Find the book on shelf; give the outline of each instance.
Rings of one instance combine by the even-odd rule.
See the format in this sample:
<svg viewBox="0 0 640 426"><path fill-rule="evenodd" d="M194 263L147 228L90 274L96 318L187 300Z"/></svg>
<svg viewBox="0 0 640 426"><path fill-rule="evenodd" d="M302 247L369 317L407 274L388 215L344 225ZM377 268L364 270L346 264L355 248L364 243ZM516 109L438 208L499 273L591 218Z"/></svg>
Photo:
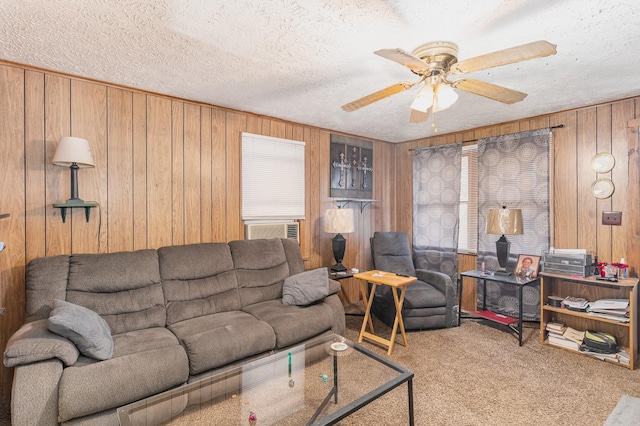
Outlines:
<svg viewBox="0 0 640 426"><path fill-rule="evenodd" d="M622 363L623 364L629 365L630 361L630 356L629 352L622 348L619 348L617 355L618 355L618 362Z"/></svg>
<svg viewBox="0 0 640 426"><path fill-rule="evenodd" d="M565 339L572 341L579 344L582 344L585 334L585 332L574 329L570 327L567 327L563 335Z"/></svg>
<svg viewBox="0 0 640 426"><path fill-rule="evenodd" d="M607 313L599 312L594 312L589 310L587 312L589 315L598 317L611 320L613 321L629 323L630 319L629 315L623 315Z"/></svg>
<svg viewBox="0 0 640 426"><path fill-rule="evenodd" d="M629 317L630 311L629 299L601 299L591 303L587 311L591 314L597 316L604 315L603 317L605 318L627 322L623 319Z"/></svg>
<svg viewBox="0 0 640 426"><path fill-rule="evenodd" d="M558 330L546 328L546 330L548 334L552 334L563 338L563 335L566 329L567 328L561 329L563 330Z"/></svg>
<svg viewBox="0 0 640 426"><path fill-rule="evenodd" d="M580 344L576 342L567 339L563 336L559 337L552 334L548 334L547 339L549 344L570 349L578 352L580 348Z"/></svg>
<svg viewBox="0 0 640 426"><path fill-rule="evenodd" d="M600 299L591 303L590 306L593 309L618 310L629 309L629 299Z"/></svg>
<svg viewBox="0 0 640 426"><path fill-rule="evenodd" d="M547 322L546 327L547 330L553 330L564 331L565 327L565 323L562 321L553 320Z"/></svg>
<svg viewBox="0 0 640 426"><path fill-rule="evenodd" d="M619 358L617 353L609 354L597 352L587 349L583 349L584 345L583 345L579 348L579 352L583 354L589 355L596 358L603 360L607 360L615 362L620 362Z"/></svg>
<svg viewBox="0 0 640 426"><path fill-rule="evenodd" d="M584 298L571 296L566 296L562 303L563 307L571 310L580 311L586 311L590 304L588 300Z"/></svg>

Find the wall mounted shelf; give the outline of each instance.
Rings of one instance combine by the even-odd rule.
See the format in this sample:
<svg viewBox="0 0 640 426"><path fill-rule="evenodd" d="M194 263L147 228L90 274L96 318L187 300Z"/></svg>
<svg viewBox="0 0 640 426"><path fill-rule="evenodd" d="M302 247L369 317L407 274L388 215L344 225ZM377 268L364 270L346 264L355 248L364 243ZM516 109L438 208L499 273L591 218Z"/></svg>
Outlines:
<svg viewBox="0 0 640 426"><path fill-rule="evenodd" d="M10 214L8 213L0 213L0 219L6 218L10 217Z"/></svg>
<svg viewBox="0 0 640 426"><path fill-rule="evenodd" d="M97 202L88 201L83 203L54 203L53 206L61 209L61 215L63 223L67 222L66 221L66 209L69 208L81 208L81 207L85 209L85 213L86 221L89 222L90 214L90 209L99 206Z"/></svg>
<svg viewBox="0 0 640 426"><path fill-rule="evenodd" d="M345 198L334 198L333 200L338 204L338 208L342 208L346 207L349 203L353 202L355 203L359 203L360 209L361 214L364 208L369 204L376 202L382 202L382 200L372 199Z"/></svg>

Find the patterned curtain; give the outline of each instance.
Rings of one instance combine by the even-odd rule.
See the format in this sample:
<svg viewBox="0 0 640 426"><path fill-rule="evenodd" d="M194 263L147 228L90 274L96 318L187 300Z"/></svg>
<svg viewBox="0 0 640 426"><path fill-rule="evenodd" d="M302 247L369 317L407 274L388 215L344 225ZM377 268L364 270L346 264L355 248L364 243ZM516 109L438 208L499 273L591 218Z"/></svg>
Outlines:
<svg viewBox="0 0 640 426"><path fill-rule="evenodd" d="M414 262L416 268L440 271L450 276L453 283L457 283L457 261L461 160L462 143L448 145L443 145L416 150L413 165L413 242Z"/></svg>
<svg viewBox="0 0 640 426"><path fill-rule="evenodd" d="M479 196L478 215L478 270L484 261L486 270L498 270L495 242L500 236L485 234L486 217L488 209L502 207L522 209L524 235L508 235L507 239L511 242L509 260L507 269L513 270L519 254L541 255L548 250L550 244L549 179L549 155L551 140L551 131L546 129L532 131L478 140L478 184ZM487 292L486 305L487 309L507 315L517 316L518 308L517 288L512 285L487 282ZM539 321L540 301L539 286L525 286L523 290L523 319L529 321ZM478 284L478 306L482 306L483 288Z"/></svg>

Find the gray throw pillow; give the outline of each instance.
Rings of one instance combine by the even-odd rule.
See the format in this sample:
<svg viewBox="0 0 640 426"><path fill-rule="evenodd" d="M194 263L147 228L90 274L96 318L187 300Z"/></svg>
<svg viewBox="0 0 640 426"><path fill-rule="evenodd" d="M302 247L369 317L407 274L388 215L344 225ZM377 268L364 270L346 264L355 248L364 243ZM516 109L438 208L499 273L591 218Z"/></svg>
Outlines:
<svg viewBox="0 0 640 426"><path fill-rule="evenodd" d="M74 342L82 354L89 357L100 360L111 359L113 352L113 341L109 327L105 320L95 312L87 308L57 299L54 299L54 308L51 312L48 321L48 327L50 331L65 337Z"/></svg>
<svg viewBox="0 0 640 426"><path fill-rule="evenodd" d="M295 305L304 306L323 299L329 295L329 284L327 268L319 268L313 270L302 272L286 278L283 285L283 304L288 305Z"/></svg>
<svg viewBox="0 0 640 426"><path fill-rule="evenodd" d="M11 367L54 358L58 358L67 366L74 365L79 356L78 348L68 339L53 333L49 331L47 326L48 320L44 319L25 324L9 339L4 355L4 366Z"/></svg>

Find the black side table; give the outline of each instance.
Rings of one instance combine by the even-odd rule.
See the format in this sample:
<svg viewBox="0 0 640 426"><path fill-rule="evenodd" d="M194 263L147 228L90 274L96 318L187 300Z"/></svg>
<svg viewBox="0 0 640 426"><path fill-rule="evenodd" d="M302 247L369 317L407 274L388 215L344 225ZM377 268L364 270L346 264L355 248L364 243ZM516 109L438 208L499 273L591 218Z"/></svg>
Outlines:
<svg viewBox="0 0 640 426"><path fill-rule="evenodd" d="M352 271L351 268L347 268L346 271L338 272L332 272L329 265L326 270L330 271L328 275L330 279L337 281L343 280L344 279L353 278L354 274L360 273L366 271L360 270L357 272ZM345 312L345 315L364 316L364 311L360 312L359 308L357 313L351 313ZM344 300L348 302L348 298L346 293L341 285L340 292ZM356 306L355 302L354 304L348 304L348 306Z"/></svg>
<svg viewBox="0 0 640 426"><path fill-rule="evenodd" d="M458 282L459 313L458 320L458 327L460 323L462 300L463 278L474 278L482 281L483 285L483 303L481 311L472 312L472 314L479 319L485 319L505 325L517 334L520 347L522 344L522 305L523 301L522 293L525 286L539 282L539 277L529 278L519 275L496 275L492 272L475 270L461 273ZM518 319L512 317L490 311L486 309L486 281L498 282L515 285L517 287L518 299ZM517 329L513 326L517 322Z"/></svg>

